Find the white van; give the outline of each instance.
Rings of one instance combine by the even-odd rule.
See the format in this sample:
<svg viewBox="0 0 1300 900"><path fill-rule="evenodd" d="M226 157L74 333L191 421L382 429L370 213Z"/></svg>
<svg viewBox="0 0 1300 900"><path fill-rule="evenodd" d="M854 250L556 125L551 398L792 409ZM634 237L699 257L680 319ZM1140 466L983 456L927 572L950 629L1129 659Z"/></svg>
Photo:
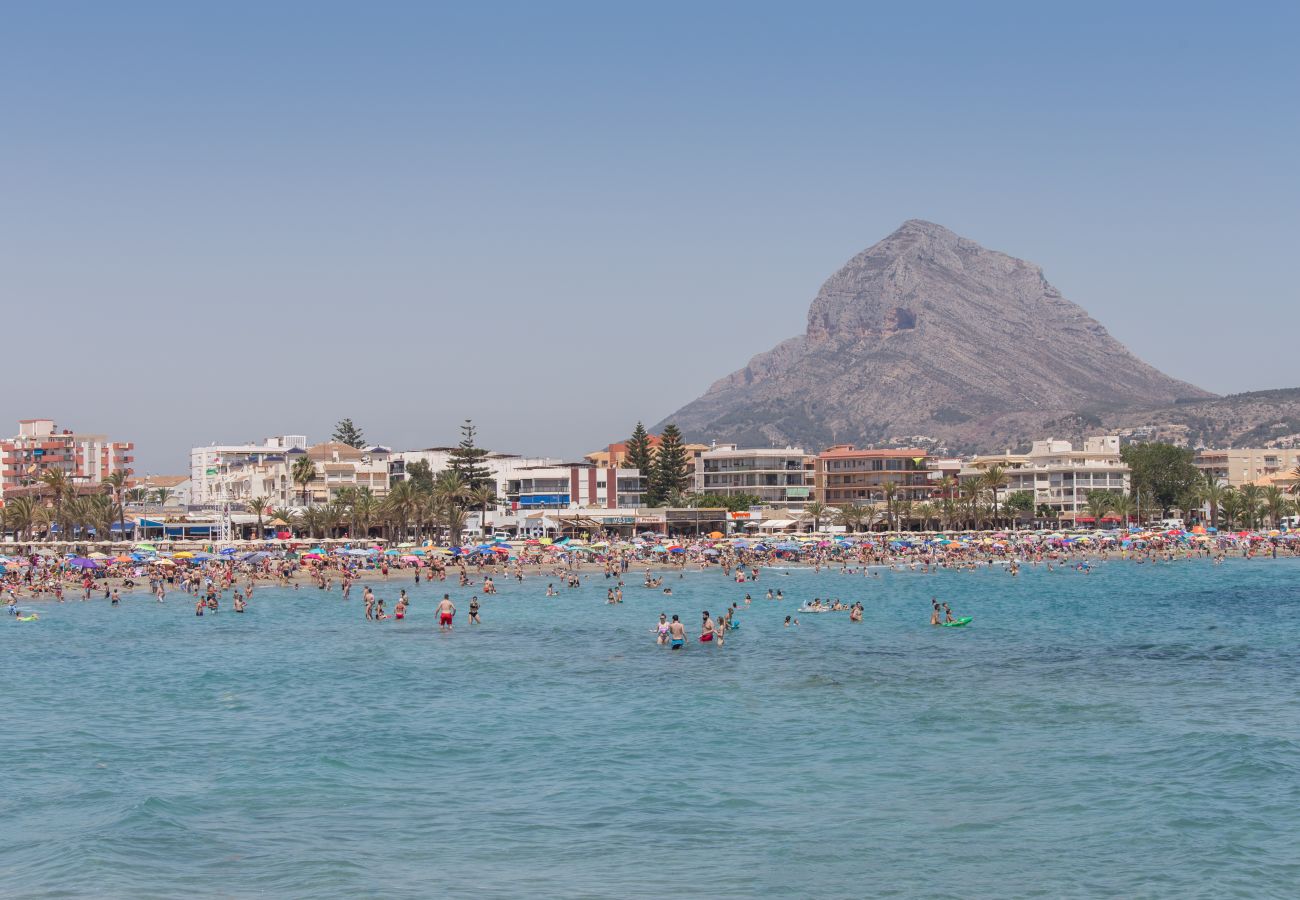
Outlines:
<svg viewBox="0 0 1300 900"><path fill-rule="evenodd" d="M1183 530L1185 527L1184 520L1180 518L1170 518L1161 520L1157 526L1162 530Z"/></svg>
<svg viewBox="0 0 1300 900"><path fill-rule="evenodd" d="M1279 522L1279 527L1286 530L1300 530L1300 515L1296 515L1281 518Z"/></svg>

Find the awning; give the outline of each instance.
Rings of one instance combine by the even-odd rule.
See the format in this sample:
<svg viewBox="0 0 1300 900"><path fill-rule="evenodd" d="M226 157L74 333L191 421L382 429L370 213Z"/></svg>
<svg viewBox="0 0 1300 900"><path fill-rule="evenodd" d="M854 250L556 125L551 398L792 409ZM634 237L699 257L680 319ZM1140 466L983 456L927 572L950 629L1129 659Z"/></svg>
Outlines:
<svg viewBox="0 0 1300 900"><path fill-rule="evenodd" d="M767 520L760 523L758 527L763 528L781 528L788 527L795 524L795 520L778 519L776 520Z"/></svg>

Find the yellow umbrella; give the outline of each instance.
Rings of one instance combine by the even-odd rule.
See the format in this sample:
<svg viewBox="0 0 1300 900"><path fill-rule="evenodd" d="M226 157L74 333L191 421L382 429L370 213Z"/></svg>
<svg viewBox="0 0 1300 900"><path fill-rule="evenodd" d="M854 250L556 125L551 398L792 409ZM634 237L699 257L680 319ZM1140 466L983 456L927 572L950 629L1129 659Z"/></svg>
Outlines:
<svg viewBox="0 0 1300 900"><path fill-rule="evenodd" d="M107 555L101 552L93 552L88 554L87 558L100 560L109 558Z"/></svg>
<svg viewBox="0 0 1300 900"><path fill-rule="evenodd" d="M163 558L163 559L154 560L154 564L164 566L174 566L175 564L169 559Z"/></svg>
<svg viewBox="0 0 1300 900"><path fill-rule="evenodd" d="M173 554L175 558L188 559L193 558L194 554L189 551L181 551Z"/></svg>

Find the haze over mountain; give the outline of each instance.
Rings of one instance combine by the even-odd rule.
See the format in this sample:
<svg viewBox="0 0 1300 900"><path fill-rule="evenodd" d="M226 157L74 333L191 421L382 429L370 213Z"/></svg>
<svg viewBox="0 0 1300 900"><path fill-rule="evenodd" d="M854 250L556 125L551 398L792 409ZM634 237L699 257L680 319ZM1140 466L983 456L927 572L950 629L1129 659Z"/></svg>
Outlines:
<svg viewBox="0 0 1300 900"><path fill-rule="evenodd" d="M1046 424L1065 419L1097 420L1127 410L1145 410L1216 397L1209 392L1166 375L1136 357L1079 306L1064 298L1036 265L983 247L934 223L911 219L883 240L854 257L826 281L808 309L807 332L753 358L746 367L714 383L705 394L664 421L675 421L689 437L759 445L797 443L813 450L834 443L908 442L915 436L930 436L954 450L992 450L1040 434Z"/></svg>

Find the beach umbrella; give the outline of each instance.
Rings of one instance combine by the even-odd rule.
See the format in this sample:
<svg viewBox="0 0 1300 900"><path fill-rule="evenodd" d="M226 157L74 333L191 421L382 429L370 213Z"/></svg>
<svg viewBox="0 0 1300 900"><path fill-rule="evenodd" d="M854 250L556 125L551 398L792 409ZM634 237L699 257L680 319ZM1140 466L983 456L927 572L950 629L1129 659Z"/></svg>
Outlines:
<svg viewBox="0 0 1300 900"><path fill-rule="evenodd" d="M99 560L105 560L109 558L107 555L101 552L91 552L93 553L87 554L87 558Z"/></svg>
<svg viewBox="0 0 1300 900"><path fill-rule="evenodd" d="M81 557L74 557L68 563L73 567L83 569L92 569L100 567L100 563L92 559Z"/></svg>
<svg viewBox="0 0 1300 900"><path fill-rule="evenodd" d="M141 543L143 544L139 544L134 548L138 551L149 552L157 552L156 547L150 544Z"/></svg>

